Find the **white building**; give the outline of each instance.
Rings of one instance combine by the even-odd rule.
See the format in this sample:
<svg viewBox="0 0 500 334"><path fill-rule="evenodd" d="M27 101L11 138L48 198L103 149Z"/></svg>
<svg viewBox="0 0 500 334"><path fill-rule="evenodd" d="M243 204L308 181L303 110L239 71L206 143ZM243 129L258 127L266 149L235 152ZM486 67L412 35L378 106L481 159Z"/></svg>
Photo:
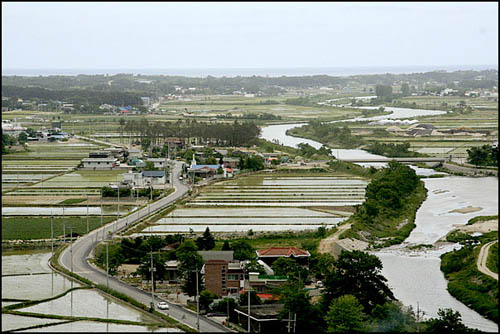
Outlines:
<svg viewBox="0 0 500 334"><path fill-rule="evenodd" d="M118 159L114 158L85 158L83 159L82 160L83 164L83 168L94 169L111 169L119 165Z"/></svg>
<svg viewBox="0 0 500 334"><path fill-rule="evenodd" d="M146 160L154 163L154 167L156 168L160 168L161 169L165 168L167 163L167 159L165 158L150 158Z"/></svg>
<svg viewBox="0 0 500 334"><path fill-rule="evenodd" d="M162 185L166 184L166 175L164 171L152 171L134 172L130 172L123 174L123 182L133 185L133 187L145 187L157 185Z"/></svg>

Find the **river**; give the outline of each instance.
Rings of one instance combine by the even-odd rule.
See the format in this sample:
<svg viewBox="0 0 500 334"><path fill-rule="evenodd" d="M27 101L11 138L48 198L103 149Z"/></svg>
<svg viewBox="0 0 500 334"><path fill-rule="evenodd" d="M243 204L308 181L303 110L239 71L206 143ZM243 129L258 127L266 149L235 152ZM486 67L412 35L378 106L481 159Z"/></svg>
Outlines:
<svg viewBox="0 0 500 334"><path fill-rule="evenodd" d="M434 251L419 251L409 252L403 247L413 244L432 244L452 230L454 224L464 225L470 218L481 215L498 215L498 179L492 177L484 178L450 177L423 180L429 195L417 212L415 223L416 227L402 245L393 246L374 253L382 261L383 267L382 273L388 280L388 284L395 295L404 305L419 309L424 312L424 317L437 317L438 308L451 308L460 312L464 324L470 327L489 332L498 332L498 325L482 316L451 296L447 290L447 282L440 268L440 255L453 249L456 245L443 246ZM302 141L318 149L323 145L313 140L298 138L286 135L286 130L306 124L304 123L266 126L262 130L262 138L270 141L277 140L282 144L295 147ZM400 108L385 108L393 114L357 119L358 120L368 120L399 119L441 114L446 112L429 110ZM333 156L344 158L368 158L381 157L359 149L332 149ZM433 170L411 166L420 175L432 175ZM466 207L476 207L482 209L469 213L452 212Z"/></svg>

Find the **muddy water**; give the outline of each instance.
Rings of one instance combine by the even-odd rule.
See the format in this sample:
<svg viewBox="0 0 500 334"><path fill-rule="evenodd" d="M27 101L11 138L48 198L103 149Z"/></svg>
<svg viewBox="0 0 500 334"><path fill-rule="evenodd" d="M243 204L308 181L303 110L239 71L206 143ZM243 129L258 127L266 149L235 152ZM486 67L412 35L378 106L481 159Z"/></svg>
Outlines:
<svg viewBox="0 0 500 334"><path fill-rule="evenodd" d="M447 290L447 282L440 268L440 255L453 249L454 245L440 248L435 251L428 251L408 252L405 246L420 244L432 244L454 229L453 224L464 225L472 217L483 215L498 215L498 179L493 177L481 178L452 177L432 179L424 179L425 185L428 190L428 197L417 212L415 223L416 227L402 245L390 247L374 254L378 256L382 262L383 266L382 274L388 279L388 283L397 298L405 305L412 305L415 309L418 301L419 308L425 312L427 316L436 317L439 308L451 308L461 313L464 324L470 327L486 331L498 332L498 325L491 321L486 319L451 296ZM452 212L453 210L467 207L480 207L481 210L469 213Z"/></svg>

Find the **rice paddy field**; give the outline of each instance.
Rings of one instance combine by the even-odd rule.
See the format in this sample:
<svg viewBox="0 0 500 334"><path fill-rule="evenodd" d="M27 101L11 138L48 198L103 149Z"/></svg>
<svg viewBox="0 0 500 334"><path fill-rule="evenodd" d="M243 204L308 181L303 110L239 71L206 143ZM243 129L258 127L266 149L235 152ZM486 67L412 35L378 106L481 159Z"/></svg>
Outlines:
<svg viewBox="0 0 500 334"><path fill-rule="evenodd" d="M72 227L73 234L77 234L82 235L87 233L87 220L88 222L89 232L101 226L101 217L91 217L79 216L66 217L56 216L52 220L50 216L40 217L20 216L22 217L10 217L2 215L2 240L31 240L50 239L52 234L51 225L52 223L54 238L58 239L65 235L69 235ZM117 216L103 216L103 225L115 219Z"/></svg>
<svg viewBox="0 0 500 334"><path fill-rule="evenodd" d="M39 332L86 332L90 331L143 332L181 332L176 328L157 327L157 321L145 313L137 310L104 295L94 289L82 289L81 285L51 271L47 264L52 253L45 251L38 251L27 254L2 254L2 307L15 305L25 300L42 300L39 304L14 309L21 314L9 314L8 311L2 313L2 331ZM133 322L130 324L112 323L117 320ZM48 319L47 316L60 317L60 319ZM85 317L94 319L84 320L74 317ZM107 323L101 321L110 319L112 321ZM43 301L54 297L58 298L51 300Z"/></svg>
<svg viewBox="0 0 500 334"><path fill-rule="evenodd" d="M202 188L198 195L183 206L171 212L135 235L203 232L208 226L211 232L219 233L238 232L295 231L314 230L321 226L332 227L347 219L353 206L363 202L365 189L368 182L363 179L347 175L335 174L325 174L287 173L279 174L259 174L222 181Z"/></svg>

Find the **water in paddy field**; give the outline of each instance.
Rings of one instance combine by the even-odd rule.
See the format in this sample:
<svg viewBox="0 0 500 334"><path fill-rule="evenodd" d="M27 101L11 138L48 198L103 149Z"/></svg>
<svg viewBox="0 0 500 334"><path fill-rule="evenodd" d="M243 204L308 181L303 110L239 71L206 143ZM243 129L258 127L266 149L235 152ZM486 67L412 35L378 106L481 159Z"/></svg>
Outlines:
<svg viewBox="0 0 500 334"><path fill-rule="evenodd" d="M67 291L73 287L82 287L77 283L69 280L51 270L47 263L52 253L45 251L41 251L28 254L18 255L2 255L2 298L23 299L35 300L44 299L58 295ZM54 300L16 310L23 312L31 312L45 314L92 317L127 320L141 322L152 323L157 321L143 313L107 297L95 290L86 289L69 292L65 295ZM122 325L83 321L78 321L73 323L59 324L61 320L38 318L7 314L2 314L2 331L9 331L38 325L51 324L51 326L29 330L37 332L76 332L99 331L134 332L181 332L176 328L152 328L148 326ZM12 305L19 302L2 302L2 306Z"/></svg>
<svg viewBox="0 0 500 334"><path fill-rule="evenodd" d="M388 279L388 283L397 298L405 305L412 305L415 309L418 301L421 310L425 311L427 316L436 317L438 308L451 308L461 313L464 324L470 327L492 332L498 332L497 324L483 317L454 298L447 292L447 282L440 268L440 255L453 249L453 246L435 251L414 251L410 253L404 250L404 246L419 244L432 244L454 229L453 225L465 225L468 220L476 216L498 215L498 179L494 177L474 178L452 176L443 178L424 179L425 185L428 190L428 196L417 212L415 223L416 227L402 245L393 246L375 253L380 259L383 265L382 274ZM453 212L453 210L467 208L467 206L481 210L468 213Z"/></svg>

